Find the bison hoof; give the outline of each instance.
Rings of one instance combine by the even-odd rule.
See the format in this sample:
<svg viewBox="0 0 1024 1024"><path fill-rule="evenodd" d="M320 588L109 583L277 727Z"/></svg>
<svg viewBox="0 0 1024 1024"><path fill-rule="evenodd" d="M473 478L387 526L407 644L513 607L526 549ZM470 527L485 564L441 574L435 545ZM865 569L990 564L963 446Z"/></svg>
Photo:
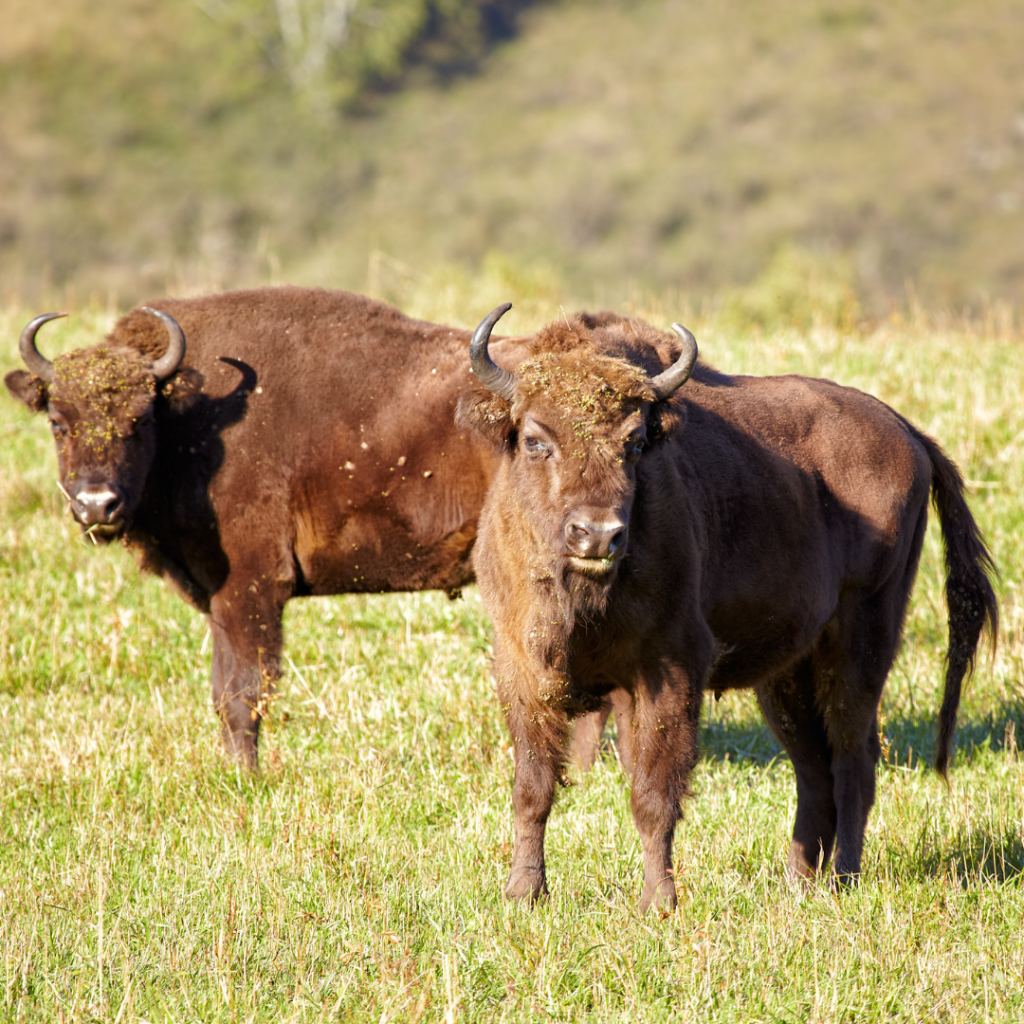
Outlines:
<svg viewBox="0 0 1024 1024"><path fill-rule="evenodd" d="M248 773L259 774L259 762L256 738L229 733L225 728L223 732L225 749L230 759Z"/></svg>
<svg viewBox="0 0 1024 1024"><path fill-rule="evenodd" d="M860 881L860 871L842 871L837 868L830 880L831 887L834 893L840 893L849 891L857 887Z"/></svg>
<svg viewBox="0 0 1024 1024"><path fill-rule="evenodd" d="M545 876L543 869L531 868L513 868L507 881L504 891L505 899L523 899L532 903L544 896L548 895Z"/></svg>
<svg viewBox="0 0 1024 1024"><path fill-rule="evenodd" d="M639 912L644 913L650 909L660 913L671 913L676 909L678 901L673 878L665 877L655 886L649 887L645 884L638 906Z"/></svg>
<svg viewBox="0 0 1024 1024"><path fill-rule="evenodd" d="M785 878L790 887L799 892L805 893L810 891L818 877L818 873L815 865L809 864L803 854L801 849L793 848L791 851L785 867Z"/></svg>

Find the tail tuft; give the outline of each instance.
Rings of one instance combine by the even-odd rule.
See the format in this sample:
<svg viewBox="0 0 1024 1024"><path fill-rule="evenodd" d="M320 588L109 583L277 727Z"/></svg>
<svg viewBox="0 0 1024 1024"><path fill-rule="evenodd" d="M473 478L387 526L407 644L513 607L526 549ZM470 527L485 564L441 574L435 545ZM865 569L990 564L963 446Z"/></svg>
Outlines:
<svg viewBox="0 0 1024 1024"><path fill-rule="evenodd" d="M946 674L935 762L937 772L946 777L963 682L973 670L976 652L982 630L988 625L994 652L998 634L998 608L991 580L998 574L985 542L964 498L964 482L957 468L932 439L911 427L915 436L926 448L932 467L932 500L939 517L945 550L949 642L946 658Z"/></svg>

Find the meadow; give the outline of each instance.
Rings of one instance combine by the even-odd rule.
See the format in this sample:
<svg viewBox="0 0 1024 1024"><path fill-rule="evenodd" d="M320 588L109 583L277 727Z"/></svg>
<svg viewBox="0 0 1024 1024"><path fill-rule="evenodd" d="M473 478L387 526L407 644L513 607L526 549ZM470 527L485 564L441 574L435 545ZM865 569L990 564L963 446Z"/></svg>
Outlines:
<svg viewBox="0 0 1024 1024"><path fill-rule="evenodd" d="M947 786L929 766L941 688L945 634L941 543L931 524L900 654L887 685L880 724L884 753L859 887L837 895L825 882L805 892L788 886L782 872L795 806L794 775L747 693L705 703L700 760L675 846L680 904L675 914L640 916L641 852L610 736L593 771L560 794L548 832L550 898L532 908L500 898L511 851L511 748L489 680L489 624L473 587L457 602L435 593L294 601L286 618L288 670L264 725L261 774L246 777L224 759L208 693L209 642L205 621L158 579L141 575L122 547L94 548L65 513L47 424L0 395L0 1019L7 1021L527 1021L1006 1021L1024 1018L1024 770L1018 745L1024 732L1024 559L1021 555L1024 349L1018 329L996 317L969 322L912 311L866 326L740 329L665 294L636 294L629 309L662 324L687 316L707 361L729 371L822 375L873 392L942 442L969 480L969 500L998 563L1002 633L995 654L984 648L961 706L958 748ZM463 323L507 297L516 301L508 330L531 329L559 312L560 296L508 276L409 284L401 305L413 314ZM112 321L112 310L86 306L47 330L47 353L93 342ZM17 367L17 333L35 309L0 310L0 369Z"/></svg>

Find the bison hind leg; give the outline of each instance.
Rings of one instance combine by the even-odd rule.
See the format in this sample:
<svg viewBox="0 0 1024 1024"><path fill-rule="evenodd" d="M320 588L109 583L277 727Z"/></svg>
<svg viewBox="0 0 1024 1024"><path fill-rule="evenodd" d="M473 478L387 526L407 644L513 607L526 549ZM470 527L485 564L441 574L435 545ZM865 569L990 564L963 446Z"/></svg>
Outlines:
<svg viewBox="0 0 1024 1024"><path fill-rule="evenodd" d="M608 701L600 709L582 716L577 720L573 734L571 753L572 759L583 773L589 772L594 765L605 726L611 712L611 705Z"/></svg>
<svg viewBox="0 0 1024 1024"><path fill-rule="evenodd" d="M872 595L850 599L837 618L838 629L820 644L816 659L819 666L816 679L819 706L823 708L826 728L832 752L832 770L837 818L834 872L841 885L855 882L860 873L865 832L876 789L876 766L882 755L877 723L877 713L884 686L898 649L907 601L916 568L916 557L905 568L902 576L894 576L887 585Z"/></svg>
<svg viewBox="0 0 1024 1024"><path fill-rule="evenodd" d="M833 759L833 772L836 782L837 827L837 852L835 864L835 878L842 885L855 884L859 877L868 817L875 798L877 762L880 756L880 746L875 728L858 750L836 754Z"/></svg>
<svg viewBox="0 0 1024 1024"><path fill-rule="evenodd" d="M832 771L832 754L824 719L816 703L814 666L810 659L805 659L785 673L755 688L758 702L773 733L785 749L793 764L797 787L797 807L792 838L786 866L787 877L794 882L808 883L829 865L836 836L837 812L834 794L835 782Z"/></svg>
<svg viewBox="0 0 1024 1024"><path fill-rule="evenodd" d="M616 728L616 747L621 767L628 780L632 779L635 760L633 737L633 697L626 689L615 689L606 699L601 708L582 717L577 722L572 743L572 757L583 772L589 771L594 765L608 719L614 713Z"/></svg>

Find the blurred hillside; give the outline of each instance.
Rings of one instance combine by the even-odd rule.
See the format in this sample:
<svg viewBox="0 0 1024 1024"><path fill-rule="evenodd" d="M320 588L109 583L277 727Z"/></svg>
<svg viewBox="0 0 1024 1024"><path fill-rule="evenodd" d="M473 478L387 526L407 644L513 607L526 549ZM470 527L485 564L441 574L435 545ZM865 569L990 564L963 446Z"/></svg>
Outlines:
<svg viewBox="0 0 1024 1024"><path fill-rule="evenodd" d="M726 0L566 0L544 3L377 3L377 17L347 23L352 46L327 58L285 31L287 0L0 0L0 295L31 301L72 288L81 296L114 294L121 305L155 293L286 280L387 293L403 280L424 280L439 266L477 267L492 252L521 267L548 267L577 301L616 303L629 287L674 288L695 301L751 279L795 253L853 285L870 309L906 300L908 285L925 301L955 305L1019 299L1024 278L1024 7L1016 0L825 0L821 2ZM361 7L332 0L336 14Z"/></svg>

